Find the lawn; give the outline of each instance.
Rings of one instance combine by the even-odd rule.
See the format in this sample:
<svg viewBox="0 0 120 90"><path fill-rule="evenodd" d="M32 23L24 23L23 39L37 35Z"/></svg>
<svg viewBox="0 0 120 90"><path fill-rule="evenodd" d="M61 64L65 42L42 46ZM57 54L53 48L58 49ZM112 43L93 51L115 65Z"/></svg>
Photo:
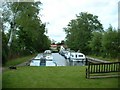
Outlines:
<svg viewBox="0 0 120 90"><path fill-rule="evenodd" d="M0 90L2 87L2 73L0 71Z"/></svg>
<svg viewBox="0 0 120 90"><path fill-rule="evenodd" d="M2 82L3 88L118 88L118 78L113 78L95 79L86 79L85 76L85 72L86 66L67 66L49 67L34 67L27 66L23 67L18 67L18 69L16 70L7 70L3 72L3 78Z"/></svg>

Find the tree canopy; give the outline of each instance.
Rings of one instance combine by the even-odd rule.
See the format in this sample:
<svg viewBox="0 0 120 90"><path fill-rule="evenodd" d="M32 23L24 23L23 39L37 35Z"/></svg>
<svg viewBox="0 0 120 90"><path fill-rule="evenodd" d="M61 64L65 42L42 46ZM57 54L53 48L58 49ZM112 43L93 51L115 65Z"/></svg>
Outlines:
<svg viewBox="0 0 120 90"><path fill-rule="evenodd" d="M3 10L5 10L2 15L3 15L2 20L3 20L3 24L7 22L8 25L10 25L10 27L7 33L3 32L5 31L5 28L2 28L3 36L3 37L2 41L4 46L2 46L2 48L7 49L8 46L8 50L5 50L6 54L8 51L8 57L12 57L10 58L17 56L25 55L37 52L41 52L45 50L45 49L49 49L50 43L51 42L49 38L45 35L46 31L46 23L42 23L42 22L39 15L40 14L41 6L42 3L38 1L36 2L6 2L3 7ZM7 57L7 54L3 55Z"/></svg>
<svg viewBox="0 0 120 90"><path fill-rule="evenodd" d="M90 40L91 40L92 34L92 32L96 31L101 32L103 31L103 28L101 23L99 22L98 18L99 17L92 14L81 12L80 14L76 16L77 18L70 21L66 29L65 27L64 29L66 33L66 37L67 41L66 41L68 46L72 49L78 50L78 48L81 52L88 53L89 49L88 45Z"/></svg>
<svg viewBox="0 0 120 90"><path fill-rule="evenodd" d="M112 58L119 58L120 54L119 52L120 50L120 44L119 39L120 41L119 33L120 35L120 30L118 30L112 27L112 25L109 26L107 30L104 30L102 25L98 19L98 16L88 13L84 12L82 12L78 15L76 15L76 19L72 19L64 30L66 34L66 41L65 41L68 47L76 51L79 50L81 51L79 52L82 52L87 55L93 55L105 57Z"/></svg>

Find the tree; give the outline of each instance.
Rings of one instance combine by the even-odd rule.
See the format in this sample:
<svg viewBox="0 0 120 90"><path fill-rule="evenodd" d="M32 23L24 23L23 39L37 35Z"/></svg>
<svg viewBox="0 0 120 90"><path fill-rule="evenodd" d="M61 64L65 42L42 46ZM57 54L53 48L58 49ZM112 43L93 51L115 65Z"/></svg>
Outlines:
<svg viewBox="0 0 120 90"><path fill-rule="evenodd" d="M66 36L66 42L69 48L74 49L75 51L79 49L80 51L86 54L88 54L90 50L89 45L88 46L90 39L91 41L92 32L96 31L101 32L103 31L103 28L101 23L99 22L98 17L99 16L95 16L91 14L84 12L86 13L82 12L78 15L76 15L77 19L74 19L70 21L67 28L64 28L65 31L67 35Z"/></svg>
<svg viewBox="0 0 120 90"><path fill-rule="evenodd" d="M8 39L4 32L2 30L2 64L4 65L6 62L8 58L8 46L7 45Z"/></svg>
<svg viewBox="0 0 120 90"><path fill-rule="evenodd" d="M1 38L0 39L3 39L1 40L2 42L2 53L1 51L2 55L2 63L3 65L7 62L9 49L8 48L7 44L8 42L8 37L5 33L5 30L6 28L4 24L5 23L11 20L8 18L8 14L9 16L10 14L9 8L8 8L6 3L2 3L2 8L0 10L3 10L1 11L2 15L1 17L0 15L0 36Z"/></svg>
<svg viewBox="0 0 120 90"><path fill-rule="evenodd" d="M16 10L15 8L17 7L17 14L15 20L16 25L18 30L16 30L18 36L17 36L19 40L19 43L23 45L20 46L22 50L27 51L25 50L29 51L33 51L32 52L36 51L41 52L41 49L42 51L44 47L45 49L45 44L44 39L46 39L46 36L44 35L45 31L45 27L46 25L42 23L42 22L38 16L39 12L42 9L40 8L41 2L16 2L12 4L11 7L13 12L16 12L15 10ZM46 42L48 42L47 40Z"/></svg>
<svg viewBox="0 0 120 90"><path fill-rule="evenodd" d="M10 27L9 29L7 25L8 31L8 33L4 33L5 38L1 38L4 40L8 42L9 52L8 51L9 59L14 56L14 57L18 56L31 54L31 52L41 52L47 48L49 48L50 44L50 40L48 38L45 34L46 24L42 22L39 16L37 15L39 14L41 9L41 5L42 3L38 1L39 2L5 2L8 4L4 4L4 8L5 12L3 12L3 23L7 23L6 22L10 25ZM7 38L7 40L4 39ZM4 28L3 31L5 30Z"/></svg>
<svg viewBox="0 0 120 90"><path fill-rule="evenodd" d="M101 56L99 55L101 55L102 45L102 33L98 32L93 32L92 38L89 44L89 45L91 49L91 53L93 54Z"/></svg>
<svg viewBox="0 0 120 90"><path fill-rule="evenodd" d="M119 44L120 46L119 38L119 34L118 36L119 32L120 31L118 31L112 28L114 27L110 26L109 27L105 33L104 34L102 39L102 43L103 49L105 53L106 58L107 57L111 57L114 58L118 57L119 51L120 49Z"/></svg>

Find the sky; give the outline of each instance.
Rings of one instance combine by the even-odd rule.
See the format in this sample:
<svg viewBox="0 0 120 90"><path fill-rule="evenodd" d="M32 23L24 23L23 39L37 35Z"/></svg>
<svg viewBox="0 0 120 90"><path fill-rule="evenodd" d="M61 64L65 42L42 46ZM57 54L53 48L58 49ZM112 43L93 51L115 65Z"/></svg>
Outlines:
<svg viewBox="0 0 120 90"><path fill-rule="evenodd" d="M104 29L107 29L109 27L110 23L113 27L118 28L118 3L120 0L39 0L44 4L40 7L42 7L42 9L40 13L41 14L40 16L43 23L47 23L46 27L48 31L47 36L49 36L50 39L53 39L58 42L61 42L61 40L64 40L66 35L63 29L65 26L66 28L71 19L76 19L76 15L77 15L82 12L87 12L98 16L98 20L103 24Z"/></svg>
<svg viewBox="0 0 120 90"><path fill-rule="evenodd" d="M47 35L52 41L52 39L58 42L60 42L65 39L66 34L65 33L63 28L67 27L68 23L73 19L76 19L76 15L77 15L82 12L87 12L98 16L98 19L103 25L105 31L109 26L110 24L117 29L119 24L120 27L120 22L119 23L117 22L120 21L120 18L119 16L119 21L118 19L118 3L120 0L34 0L37 1L41 1L42 3L41 8L43 9L40 11L40 15L39 15L43 23L47 23L46 27L47 31ZM120 3L119 5L119 15L120 13Z"/></svg>

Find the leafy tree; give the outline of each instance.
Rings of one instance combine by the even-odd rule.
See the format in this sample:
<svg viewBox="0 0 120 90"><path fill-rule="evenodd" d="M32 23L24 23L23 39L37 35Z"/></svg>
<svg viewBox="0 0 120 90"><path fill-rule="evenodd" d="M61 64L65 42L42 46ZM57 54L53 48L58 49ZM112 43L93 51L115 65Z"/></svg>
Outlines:
<svg viewBox="0 0 120 90"><path fill-rule="evenodd" d="M5 44L6 45L7 45L6 42L8 42L8 46L4 47L5 49L9 49L9 53L8 50L6 52L8 53L9 57L9 59L14 57L14 58L18 56L30 54L32 52L41 52L47 48L49 48L50 44L50 40L48 38L45 34L45 30L46 24L42 23L42 22L39 16L37 15L39 14L41 9L41 5L42 3L38 1L39 2L6 2L6 4L4 4L4 8L3 8L5 12L3 12L3 23L5 23L7 22L10 26L8 33L4 33L3 37L2 39ZM4 27L3 32L5 29ZM8 54L3 54L6 55ZM8 26L7 27L8 29Z"/></svg>
<svg viewBox="0 0 120 90"><path fill-rule="evenodd" d="M2 63L3 65L7 62L9 49L8 48L7 44L8 42L8 37L5 33L5 30L6 28L4 24L5 23L11 20L8 18L8 15L10 15L10 12L7 4L5 3L0 3L2 4L2 8L0 9L1 11L2 16L0 16L0 36L1 38L0 39L3 39L1 40L2 42L1 46L2 44L2 53L1 51L2 55Z"/></svg>
<svg viewBox="0 0 120 90"><path fill-rule="evenodd" d="M2 30L2 64L5 64L8 58L8 46L7 45L8 39L4 32Z"/></svg>
<svg viewBox="0 0 120 90"><path fill-rule="evenodd" d="M43 42L42 40L43 44L41 49L43 49L40 51L46 51L44 50L50 49L51 41L45 34L43 37ZM40 47L39 46L39 48L40 48Z"/></svg>
<svg viewBox="0 0 120 90"><path fill-rule="evenodd" d="M120 45L119 40L119 34L118 36L119 32L118 34L119 31L118 31L112 28L114 27L110 26L109 27L105 33L104 33L102 41L102 45L104 49L103 49L105 53L105 56L108 57L112 57L113 58L118 57L119 51L120 50L119 45Z"/></svg>
<svg viewBox="0 0 120 90"><path fill-rule="evenodd" d="M11 7L12 7L12 11L15 12L15 7L19 7L17 9L17 13L18 13L15 20L16 23L18 28L18 34L17 32L19 40L19 42L23 45L21 45L22 47L20 48L25 48L27 50L31 50L35 48L34 45L35 44L37 43L34 41L38 41L35 39L38 39L38 36L42 35L44 31L43 28L41 29L42 26L39 25L41 25L41 21L39 20L37 14L38 16L39 10L40 9L36 8L38 4L36 4L32 2L25 2L27 3L23 2L15 2L17 3L13 3Z"/></svg>
<svg viewBox="0 0 120 90"><path fill-rule="evenodd" d="M39 12L41 8L40 9L41 2L15 2L11 5L11 9L13 13L16 13L15 22L16 26L18 30L16 30L16 32L18 39L19 42L17 43L21 44L20 46L21 50L26 51L26 50L30 52L32 51L33 52L37 51L38 52L43 51L41 50L45 50L42 48L45 48L46 43L45 43L44 39L46 39L46 36L44 35L45 31L45 23L44 25L38 16ZM16 10L16 6L17 8L17 13ZM46 42L49 42L48 39Z"/></svg>
<svg viewBox="0 0 120 90"><path fill-rule="evenodd" d="M102 45L102 33L98 32L93 32L92 38L89 45L91 49L92 54L99 55L100 56L101 55Z"/></svg>
<svg viewBox="0 0 120 90"><path fill-rule="evenodd" d="M96 31L101 32L103 31L103 28L101 23L99 22L98 17L99 16L95 16L91 14L84 12L86 13L82 12L80 14L76 16L77 18L78 19L74 19L70 21L67 28L64 28L65 31L67 35L66 36L66 42L69 48L74 49L75 51L79 49L80 51L86 54L88 54L90 50L89 45L88 46L90 39L91 41L92 32Z"/></svg>

